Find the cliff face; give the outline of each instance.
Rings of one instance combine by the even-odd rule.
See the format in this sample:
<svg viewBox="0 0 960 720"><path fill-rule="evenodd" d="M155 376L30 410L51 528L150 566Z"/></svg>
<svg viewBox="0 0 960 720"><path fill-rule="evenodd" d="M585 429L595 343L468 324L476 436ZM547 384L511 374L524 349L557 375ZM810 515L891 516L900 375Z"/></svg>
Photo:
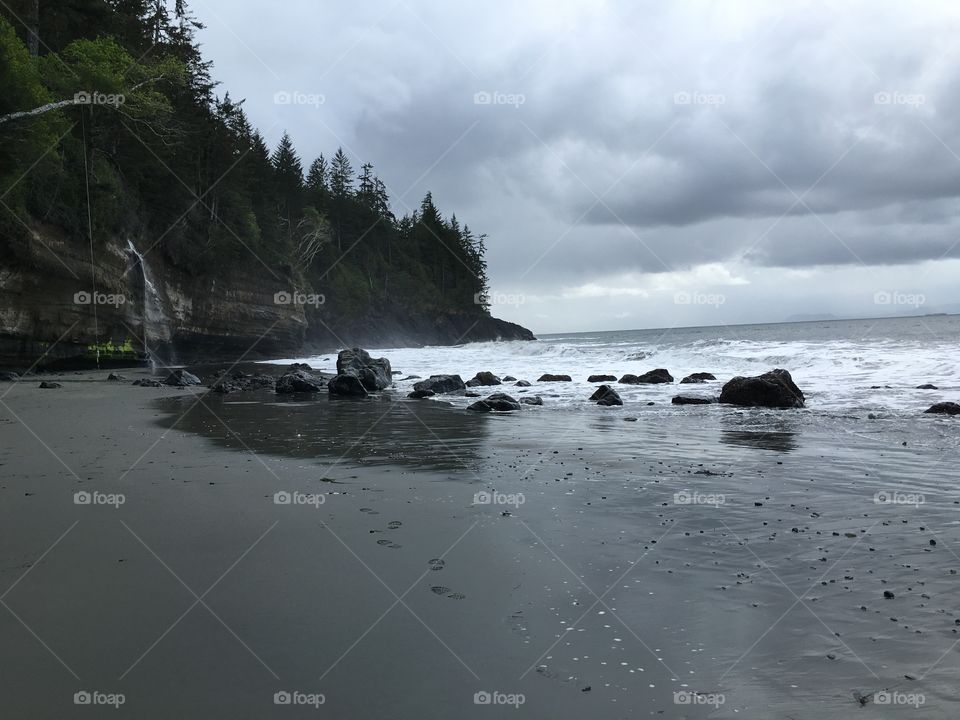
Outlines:
<svg viewBox="0 0 960 720"><path fill-rule="evenodd" d="M167 362L186 363L293 356L308 351L326 351L353 344L380 345L452 344L479 340L532 339L531 332L483 313L412 317L397 308L349 322L324 314L323 306L276 302L277 280L255 262L216 277L193 277L167 262L160 252L151 250L149 239L117 239L94 245L92 260L90 247L67 242L55 227L35 226L27 248L0 261L0 366L17 368L110 366L143 362L149 354Z"/></svg>

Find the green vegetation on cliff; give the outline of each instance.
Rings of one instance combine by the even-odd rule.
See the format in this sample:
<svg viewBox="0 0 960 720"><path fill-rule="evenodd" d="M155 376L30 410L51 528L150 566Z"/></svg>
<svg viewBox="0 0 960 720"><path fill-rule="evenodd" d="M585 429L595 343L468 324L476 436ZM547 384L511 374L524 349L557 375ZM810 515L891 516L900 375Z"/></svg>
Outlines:
<svg viewBox="0 0 960 720"><path fill-rule="evenodd" d="M161 252L166 263L197 277L229 277L232 268L256 266L275 278L278 290L312 291L326 296L325 314L347 319L376 317L385 308L419 314L486 313L486 307L475 302L487 292L484 239L452 217L444 219L428 192L416 213L398 218L392 213L385 185L368 162L357 168L341 149L306 166L286 134L272 152L244 114L243 102L219 95L193 35L201 26L183 0L18 0L0 5L0 264L30 266L38 244L29 241L31 227L56 227L66 242L102 247L109 239L144 238L148 255Z"/></svg>

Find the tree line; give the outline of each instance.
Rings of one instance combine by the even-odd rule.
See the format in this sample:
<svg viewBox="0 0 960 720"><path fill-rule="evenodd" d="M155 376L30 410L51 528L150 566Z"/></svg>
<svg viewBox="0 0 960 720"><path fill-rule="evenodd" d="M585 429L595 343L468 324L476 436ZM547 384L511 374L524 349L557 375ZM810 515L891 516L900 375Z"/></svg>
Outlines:
<svg viewBox="0 0 960 720"><path fill-rule="evenodd" d="M124 235L142 237L172 265L195 276L225 275L256 262L277 281L324 292L333 311L349 317L373 317L379 307L400 305L416 311L486 311L485 236L440 213L429 191L415 211L396 217L385 184L367 161L357 168L342 148L305 164L287 133L273 150L245 114L243 102L218 94L210 62L202 57L195 35L203 27L184 0L13 0L0 5L0 251L6 263L34 263L30 232L39 225L59 227L69 240L102 244Z"/></svg>

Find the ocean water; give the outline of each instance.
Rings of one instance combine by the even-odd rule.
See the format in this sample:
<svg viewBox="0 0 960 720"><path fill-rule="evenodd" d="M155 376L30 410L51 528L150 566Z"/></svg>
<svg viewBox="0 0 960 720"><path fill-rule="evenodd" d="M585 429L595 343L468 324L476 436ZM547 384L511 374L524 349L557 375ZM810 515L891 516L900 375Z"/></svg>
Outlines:
<svg viewBox="0 0 960 720"><path fill-rule="evenodd" d="M677 381L671 385L614 385L622 396L628 413L651 402L660 408L678 393L702 396L717 396L724 381L736 375L755 375L773 368L787 368L806 395L808 408L814 411L914 414L941 400L960 400L960 381L957 376L960 342L960 315L597 332L544 335L534 342L484 342L445 347L397 348L369 348L372 355L388 357L397 374L396 393L408 393L416 381L405 377L455 373L467 380L483 369L533 382L527 391L508 383L497 389L513 394L540 394L545 400L540 412L577 409L599 414L612 411L586 402L596 384L586 383L590 374L639 374L655 368L667 368ZM335 372L335 353L280 361L305 362L317 369ZM680 378L693 372L712 372L718 381L699 385L679 385ZM574 382L536 383L543 373L569 374ZM466 406L473 399L439 395L434 401ZM938 390L917 390L919 384L935 384ZM484 396L495 389L476 388Z"/></svg>

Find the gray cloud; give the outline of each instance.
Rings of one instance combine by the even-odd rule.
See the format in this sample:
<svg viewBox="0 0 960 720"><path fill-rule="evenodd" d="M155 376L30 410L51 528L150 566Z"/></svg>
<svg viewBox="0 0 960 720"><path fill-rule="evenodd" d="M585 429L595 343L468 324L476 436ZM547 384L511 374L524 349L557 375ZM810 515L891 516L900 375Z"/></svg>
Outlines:
<svg viewBox="0 0 960 720"><path fill-rule="evenodd" d="M908 6L893 2L721 4L632 2L491 3L466 8L438 1L333 5L291 0L266 12L224 0L198 0L195 9L208 26L201 37L226 90L246 99L251 118L275 140L288 129L307 161L342 144L360 160L373 160L403 213L431 188L441 208L491 236L489 262L494 286L560 295L560 289L612 283L626 272L671 277L710 263L757 269L847 267L849 282L865 283L861 296L868 297L873 267L883 268L957 257L956 194L960 184L960 77L952 48L960 23L957 9L947 2ZM527 305L514 320L550 325L579 312L580 327L589 327L590 314L557 300L554 317L541 318ZM278 90L322 93L326 100L319 108L272 103ZM810 281L804 303L829 305L833 288ZM612 319L630 312L624 301L606 298ZM473 99L480 92L501 93L482 105ZM931 282L947 273L946 263L930 271Z"/></svg>

